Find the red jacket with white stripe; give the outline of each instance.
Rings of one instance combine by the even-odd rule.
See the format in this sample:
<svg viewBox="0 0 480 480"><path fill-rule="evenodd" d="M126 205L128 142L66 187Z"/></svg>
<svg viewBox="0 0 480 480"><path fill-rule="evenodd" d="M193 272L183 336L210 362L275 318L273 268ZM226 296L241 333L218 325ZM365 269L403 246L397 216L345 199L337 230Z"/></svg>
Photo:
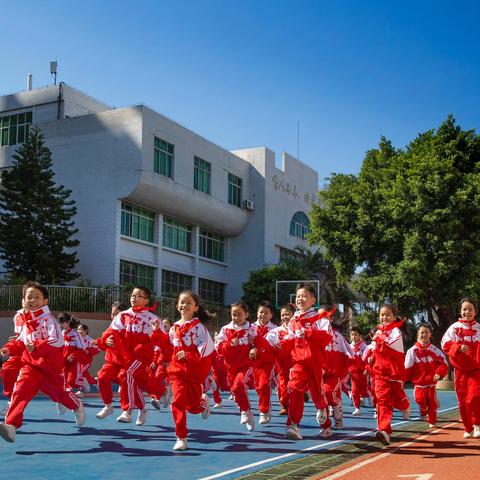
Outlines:
<svg viewBox="0 0 480 480"><path fill-rule="evenodd" d="M442 338L441 345L443 350L449 357L451 363L454 368L465 371L472 371L480 368L480 324L475 320L468 322L461 319L449 327ZM470 348L468 352L460 352L461 345L466 345Z"/></svg>
<svg viewBox="0 0 480 480"><path fill-rule="evenodd" d="M407 351L405 360L406 376L406 380L411 382L415 385L424 386L435 385L437 381L432 378L437 374L442 378L448 373L448 365L444 354L439 348L430 343L425 346L417 341L414 346Z"/></svg>
<svg viewBox="0 0 480 480"><path fill-rule="evenodd" d="M236 325L232 320L230 323L222 327L215 340L215 344L217 352L224 357L225 364L229 375L234 375L242 369L252 367L252 361L249 357L249 353L254 343L256 332L252 325L247 321L241 326ZM237 345L230 344L235 337L239 340Z"/></svg>
<svg viewBox="0 0 480 480"><path fill-rule="evenodd" d="M170 340L173 346L173 351L172 360L167 370L168 374L182 379L186 381L191 381L198 382L203 384L210 371L214 349L214 343L205 325L198 318L194 318L188 321L178 320L171 328L169 334ZM185 358L178 360L177 353L183 350L185 353Z"/></svg>
<svg viewBox="0 0 480 480"><path fill-rule="evenodd" d="M6 348L11 352L7 361L2 364L2 368L18 368L18 370L21 366L21 356L23 352L23 348L18 351L18 347L15 346L15 342L16 338L13 338L6 343L2 348ZM18 336L24 323L24 320L22 315L19 310L15 315L13 319L15 337L19 337Z"/></svg>
<svg viewBox="0 0 480 480"><path fill-rule="evenodd" d="M88 335L86 335L82 337L85 344L85 358L81 363L83 364L90 365L93 360L93 357L101 351L99 347L95 344L93 338Z"/></svg>
<svg viewBox="0 0 480 480"><path fill-rule="evenodd" d="M63 351L64 341L60 326L48 307L44 306L42 308L32 312L22 309L16 313L22 317L23 321L17 339L10 342L7 345L9 352L14 355L21 355L21 360L22 364L28 364L38 369L48 372L50 371L56 375L63 370ZM35 349L30 353L26 348L27 343L33 343Z"/></svg>
<svg viewBox="0 0 480 480"><path fill-rule="evenodd" d="M367 346L366 342L362 339L355 343L350 343L350 348L352 352L353 356L349 363L348 371L352 373L358 373L362 374L365 369L365 362L363 358L366 350Z"/></svg>
<svg viewBox="0 0 480 480"><path fill-rule="evenodd" d="M303 313L297 310L291 319L288 326L288 334L284 341L285 348L291 348L291 357L294 364L298 363L313 368L325 368L326 364L325 348L331 341L333 337L330 321L326 319L327 312L321 313L317 313L313 308ZM287 342L291 342L289 346Z"/></svg>
<svg viewBox="0 0 480 480"><path fill-rule="evenodd" d="M65 364L67 365L75 362L84 363L89 359L86 353L86 345L84 341L83 337L77 330L72 328L68 328L67 330L63 331L64 343L63 353L64 359ZM73 354L73 359L68 361L68 358Z"/></svg>
<svg viewBox="0 0 480 480"><path fill-rule="evenodd" d="M403 324L403 321L393 321L391 323L380 325L373 339L374 347L373 357L374 357L372 370L375 377L382 378L388 380L394 380L405 381L405 358L402 334L399 327Z"/></svg>
<svg viewBox="0 0 480 480"><path fill-rule="evenodd" d="M332 340L325 348L326 359L325 374L337 376L343 378L347 374L349 361L353 358L353 354L348 343L343 336L336 329L332 329L332 333L333 337Z"/></svg>
<svg viewBox="0 0 480 480"><path fill-rule="evenodd" d="M129 357L129 353L125 350L124 341L118 330L115 330L110 327L102 333L101 337L96 340L95 342L99 349L105 351L105 364L110 363L119 366L124 366L126 361ZM112 335L114 343L112 347L107 345L107 339Z"/></svg>
<svg viewBox="0 0 480 480"><path fill-rule="evenodd" d="M154 352L151 338L153 331L153 322L158 321L158 317L151 312L148 308L136 308L132 307L127 310L120 312L112 321L110 328L119 332L123 342L124 350L127 354L126 365L134 360L150 364L152 361Z"/></svg>
<svg viewBox="0 0 480 480"><path fill-rule="evenodd" d="M254 345L257 350L257 355L253 362L253 367L267 366L271 365L273 369L273 365L275 360L275 352L266 339L267 334L278 326L270 321L267 325L262 325L258 319L252 326L255 333L254 342L253 340Z"/></svg>
<svg viewBox="0 0 480 480"><path fill-rule="evenodd" d="M266 339L271 346L274 350L275 354L275 363L277 367L277 371L282 370L288 370L292 367L291 350L287 346L283 347L283 343L288 334L288 326L281 326L269 331L266 337Z"/></svg>

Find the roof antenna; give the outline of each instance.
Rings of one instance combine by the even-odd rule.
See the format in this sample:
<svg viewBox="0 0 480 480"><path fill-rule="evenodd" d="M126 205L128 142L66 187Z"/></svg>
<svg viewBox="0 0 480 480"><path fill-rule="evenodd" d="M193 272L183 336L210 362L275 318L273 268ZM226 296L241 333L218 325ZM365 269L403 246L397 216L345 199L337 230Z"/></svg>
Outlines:
<svg viewBox="0 0 480 480"><path fill-rule="evenodd" d="M51 61L50 64L50 72L51 74L54 78L54 85L56 85L57 75L57 61Z"/></svg>

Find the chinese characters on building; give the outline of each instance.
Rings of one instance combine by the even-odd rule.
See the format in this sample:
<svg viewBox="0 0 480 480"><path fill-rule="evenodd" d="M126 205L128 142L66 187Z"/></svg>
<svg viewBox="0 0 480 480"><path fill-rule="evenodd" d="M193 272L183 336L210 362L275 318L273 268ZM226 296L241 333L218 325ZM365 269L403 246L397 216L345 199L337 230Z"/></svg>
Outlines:
<svg viewBox="0 0 480 480"><path fill-rule="evenodd" d="M297 190L297 186L289 182L286 182L281 178L277 175L272 176L272 180L275 190L280 190L286 193L290 196L296 199L300 198L300 194ZM313 206L315 202L316 196L312 193L305 193L303 196L304 200L309 206Z"/></svg>

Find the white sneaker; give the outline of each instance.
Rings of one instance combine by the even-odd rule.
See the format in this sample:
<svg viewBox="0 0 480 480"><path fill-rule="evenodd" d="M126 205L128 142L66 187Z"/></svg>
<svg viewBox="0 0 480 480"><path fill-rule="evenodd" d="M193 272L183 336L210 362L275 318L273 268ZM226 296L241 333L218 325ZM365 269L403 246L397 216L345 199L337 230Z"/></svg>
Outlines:
<svg viewBox="0 0 480 480"><path fill-rule="evenodd" d="M220 403L215 403L213 407L215 409L221 409L223 406L222 402L218 402Z"/></svg>
<svg viewBox="0 0 480 480"><path fill-rule="evenodd" d="M234 400L234 397L232 393L229 397L229 400Z"/></svg>
<svg viewBox="0 0 480 480"><path fill-rule="evenodd" d="M402 411L402 415L405 420L409 420L411 415L411 409L409 406L407 409Z"/></svg>
<svg viewBox="0 0 480 480"><path fill-rule="evenodd" d="M352 413L353 416L361 416L361 412L360 408L355 408L353 412Z"/></svg>
<svg viewBox="0 0 480 480"><path fill-rule="evenodd" d="M66 413L68 409L63 404L59 403L56 404L58 414L61 415L65 414Z"/></svg>
<svg viewBox="0 0 480 480"><path fill-rule="evenodd" d="M469 432L465 432L464 431L463 438L472 438L473 436L473 431Z"/></svg>
<svg viewBox="0 0 480 480"><path fill-rule="evenodd" d="M155 409L160 410L161 406L159 399L151 398L150 403Z"/></svg>
<svg viewBox="0 0 480 480"><path fill-rule="evenodd" d="M333 425L333 430L343 430L344 426L343 421L341 418L340 420L336 420L334 426Z"/></svg>
<svg viewBox="0 0 480 480"><path fill-rule="evenodd" d="M16 436L16 430L15 426L7 424L6 424L2 422L0 424L0 436L6 441L11 443L15 442Z"/></svg>
<svg viewBox="0 0 480 480"><path fill-rule="evenodd" d="M104 419L114 413L114 409L112 404L107 404L96 414L96 418L100 419Z"/></svg>
<svg viewBox="0 0 480 480"><path fill-rule="evenodd" d="M143 409L138 411L138 413L136 421L136 425L139 426L144 425L146 421L147 417L148 410L145 408Z"/></svg>
<svg viewBox="0 0 480 480"><path fill-rule="evenodd" d="M375 436L376 440L387 446L390 445L390 439L388 434L384 431L378 430L380 431L377 431Z"/></svg>
<svg viewBox="0 0 480 480"><path fill-rule="evenodd" d="M176 451L182 451L187 450L188 446L187 438L177 438L176 442L174 445L173 450Z"/></svg>
<svg viewBox="0 0 480 480"><path fill-rule="evenodd" d="M246 424L248 420L248 414L251 412L247 411L242 411L240 417L240 424Z"/></svg>
<svg viewBox="0 0 480 480"><path fill-rule="evenodd" d="M247 413L247 420L246 425L247 431L253 431L254 429L254 417L252 412L250 411L248 412Z"/></svg>
<svg viewBox="0 0 480 480"><path fill-rule="evenodd" d="M476 438L480 438L480 425L474 425L473 437Z"/></svg>
<svg viewBox="0 0 480 480"><path fill-rule="evenodd" d="M437 426L434 424L430 423L429 426L430 428L434 428Z"/></svg>
<svg viewBox="0 0 480 480"><path fill-rule="evenodd" d="M121 415L118 417L117 417L116 421L122 423L131 423L132 419L131 418L131 412L129 411L123 411Z"/></svg>
<svg viewBox="0 0 480 480"><path fill-rule="evenodd" d="M79 391L74 392L77 397L80 398L84 398L84 393L82 391L78 390Z"/></svg>
<svg viewBox="0 0 480 480"><path fill-rule="evenodd" d="M271 415L270 412L265 412L267 413L260 413L259 418L259 424L261 425L265 425L269 423L271 419Z"/></svg>
<svg viewBox="0 0 480 480"><path fill-rule="evenodd" d="M327 419L327 414L326 409L318 409L316 413L316 420L319 425L322 425Z"/></svg>
<svg viewBox="0 0 480 480"><path fill-rule="evenodd" d="M293 440L302 440L303 437L297 424L292 424L286 427L286 433L285 437L288 439Z"/></svg>
<svg viewBox="0 0 480 480"><path fill-rule="evenodd" d="M83 402L79 399L80 404L79 405L77 409L73 411L75 418L75 422L77 426L81 426L85 424L86 417Z"/></svg>
<svg viewBox="0 0 480 480"><path fill-rule="evenodd" d="M211 411L209 398L207 394L203 394L202 397L201 404L203 408L203 410L201 414L202 419L206 420L210 415Z"/></svg>
<svg viewBox="0 0 480 480"><path fill-rule="evenodd" d="M319 435L319 436L323 438L327 438L331 436L332 434L332 432L330 428L326 428L322 429Z"/></svg>
<svg viewBox="0 0 480 480"><path fill-rule="evenodd" d="M373 416L373 417L375 420L378 416L378 414L376 410L375 409Z"/></svg>

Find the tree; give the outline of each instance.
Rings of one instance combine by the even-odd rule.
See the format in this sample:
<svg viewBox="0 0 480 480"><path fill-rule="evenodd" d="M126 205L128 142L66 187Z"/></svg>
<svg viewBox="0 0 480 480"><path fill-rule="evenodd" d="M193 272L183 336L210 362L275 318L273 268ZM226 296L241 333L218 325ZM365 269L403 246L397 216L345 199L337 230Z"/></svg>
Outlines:
<svg viewBox="0 0 480 480"><path fill-rule="evenodd" d="M50 150L44 145L44 137L38 129L32 129L26 142L18 148L13 156L13 167L1 173L2 187L0 191L0 257L5 263L9 278L19 280L34 279L47 284L63 284L79 276L71 271L78 261L76 252L70 250L79 244L78 240L72 238L78 231L74 226L73 218L76 212L73 200L68 200L71 191L55 184Z"/></svg>
<svg viewBox="0 0 480 480"><path fill-rule="evenodd" d="M333 175L326 190L320 192L320 206L313 207L311 242L323 246L341 278L346 279L359 271L354 287L372 301L390 300L398 304L401 314L410 316L426 312L437 340L455 319L457 303L463 295L479 296L480 289L480 137L473 131L463 131L451 116L436 130L431 130L419 135L403 150L394 148L388 140L382 137L378 148L367 152L359 175Z"/></svg>

